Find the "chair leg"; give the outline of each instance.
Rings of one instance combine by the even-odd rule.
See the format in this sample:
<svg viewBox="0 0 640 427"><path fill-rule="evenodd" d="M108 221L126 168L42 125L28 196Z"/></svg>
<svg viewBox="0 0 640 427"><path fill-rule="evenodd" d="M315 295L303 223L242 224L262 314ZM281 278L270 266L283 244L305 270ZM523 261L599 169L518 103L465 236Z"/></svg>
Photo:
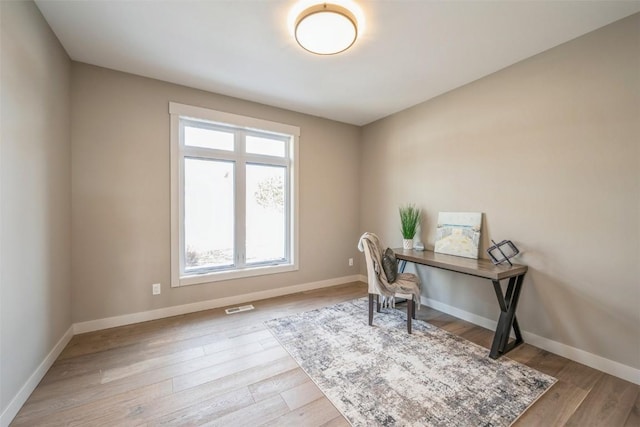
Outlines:
<svg viewBox="0 0 640 427"><path fill-rule="evenodd" d="M413 301L413 300L409 301L408 300L407 309L407 330L410 335L412 332L412 319L414 318L415 314L415 305Z"/></svg>
<svg viewBox="0 0 640 427"><path fill-rule="evenodd" d="M370 293L369 292L369 297L368 302L369 302L368 306L369 310L369 326L372 326L373 316L374 295L375 294Z"/></svg>
<svg viewBox="0 0 640 427"><path fill-rule="evenodd" d="M416 310L415 301L413 300L411 300L412 310L412 319L416 320Z"/></svg>
<svg viewBox="0 0 640 427"><path fill-rule="evenodd" d="M380 313L381 311L380 296L378 293L376 296L376 309L377 313Z"/></svg>

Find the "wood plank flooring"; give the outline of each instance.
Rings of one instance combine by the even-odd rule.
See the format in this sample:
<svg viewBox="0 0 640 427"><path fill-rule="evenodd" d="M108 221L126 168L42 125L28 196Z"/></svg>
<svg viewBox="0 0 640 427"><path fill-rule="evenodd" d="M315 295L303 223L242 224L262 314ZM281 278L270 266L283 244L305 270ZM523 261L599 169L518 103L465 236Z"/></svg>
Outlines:
<svg viewBox="0 0 640 427"><path fill-rule="evenodd" d="M263 325L262 321L329 305L366 295L366 286L361 282L254 302L255 310L226 316L222 308L79 335L73 338L17 415L12 426L193 426L197 425L220 426L348 426L348 423ZM516 426L640 426L640 387L532 346L525 344L508 354L511 358L558 378L558 382L516 422ZM423 306L417 317L487 348L491 345L493 332Z"/></svg>

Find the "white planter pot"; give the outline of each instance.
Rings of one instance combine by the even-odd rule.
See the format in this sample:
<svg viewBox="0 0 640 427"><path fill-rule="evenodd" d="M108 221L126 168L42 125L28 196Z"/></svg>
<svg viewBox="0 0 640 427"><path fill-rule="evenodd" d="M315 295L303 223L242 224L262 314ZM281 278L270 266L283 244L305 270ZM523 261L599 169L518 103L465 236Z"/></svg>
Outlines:
<svg viewBox="0 0 640 427"><path fill-rule="evenodd" d="M413 249L413 239L403 239L403 249L408 250Z"/></svg>

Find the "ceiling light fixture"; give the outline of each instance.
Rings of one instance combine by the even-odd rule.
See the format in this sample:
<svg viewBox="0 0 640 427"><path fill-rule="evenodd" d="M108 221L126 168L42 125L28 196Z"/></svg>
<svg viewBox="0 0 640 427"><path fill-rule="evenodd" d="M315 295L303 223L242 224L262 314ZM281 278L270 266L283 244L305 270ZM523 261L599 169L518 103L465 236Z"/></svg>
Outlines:
<svg viewBox="0 0 640 427"><path fill-rule="evenodd" d="M356 17L349 9L335 4L321 3L304 9L297 17L295 23L295 37L300 46L312 53L322 55L332 55L345 51L354 44L358 35L358 27Z"/></svg>

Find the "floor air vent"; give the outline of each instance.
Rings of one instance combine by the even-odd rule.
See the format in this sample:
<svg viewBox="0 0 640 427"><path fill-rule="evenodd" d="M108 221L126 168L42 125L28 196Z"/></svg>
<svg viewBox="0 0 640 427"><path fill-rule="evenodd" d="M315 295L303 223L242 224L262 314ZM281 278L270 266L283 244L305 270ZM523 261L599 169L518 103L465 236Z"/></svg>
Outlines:
<svg viewBox="0 0 640 427"><path fill-rule="evenodd" d="M229 308L225 310L226 314L233 314L246 311L253 310L255 307L252 305L246 305L242 306Z"/></svg>

